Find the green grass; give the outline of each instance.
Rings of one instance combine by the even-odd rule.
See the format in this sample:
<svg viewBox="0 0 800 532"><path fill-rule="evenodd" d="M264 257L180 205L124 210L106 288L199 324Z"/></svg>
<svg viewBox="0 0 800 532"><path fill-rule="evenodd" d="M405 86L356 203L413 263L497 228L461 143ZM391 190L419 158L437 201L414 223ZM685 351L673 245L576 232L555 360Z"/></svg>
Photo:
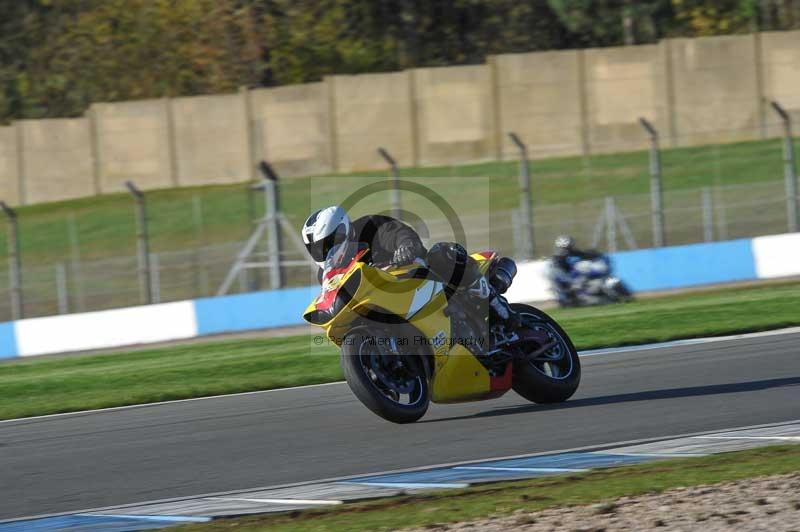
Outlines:
<svg viewBox="0 0 800 532"><path fill-rule="evenodd" d="M723 289L718 291L663 297L635 302L630 304L576 309L555 309L552 314L564 326L579 348L629 345L694 337L767 330L800 324L800 283L787 283L778 285Z"/></svg>
<svg viewBox="0 0 800 532"><path fill-rule="evenodd" d="M19 360L0 364L0 419L230 393L336 381L342 379L336 349L331 345L315 346L310 335L296 337L208 342L122 353ZM578 309L553 310L552 314L561 323L580 349L631 344L696 336L763 330L800 324L798 305L800 298L800 282L776 285L721 290L715 292L650 299L623 305Z"/></svg>
<svg viewBox="0 0 800 532"><path fill-rule="evenodd" d="M182 532L212 532L234 529L238 531L371 531L416 528L508 515L515 511L532 512L552 507L608 502L607 508L613 508L611 501L622 497L661 492L671 488L714 484L770 475L800 472L800 445L784 445L696 458L663 461L641 465L599 470L581 474L511 482L479 485L466 489L437 492L432 494L382 499L377 501L347 505L333 510L313 510L277 515L266 515L235 519L226 519L175 528Z"/></svg>
<svg viewBox="0 0 800 532"><path fill-rule="evenodd" d="M278 388L339 380L341 376L334 350L329 348L311 350L310 336L288 338L213 342L109 355L68 356L56 358L13 362L0 366L0 419L168 400L254 390Z"/></svg>

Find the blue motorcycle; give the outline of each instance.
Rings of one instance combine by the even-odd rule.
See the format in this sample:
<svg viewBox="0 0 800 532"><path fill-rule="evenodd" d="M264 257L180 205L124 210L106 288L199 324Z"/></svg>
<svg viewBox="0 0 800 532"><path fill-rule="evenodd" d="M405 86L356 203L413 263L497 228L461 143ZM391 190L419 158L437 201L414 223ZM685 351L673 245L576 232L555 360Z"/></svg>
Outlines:
<svg viewBox="0 0 800 532"><path fill-rule="evenodd" d="M631 291L622 280L612 275L610 260L605 256L601 256L591 259L578 259L571 263L568 273L550 265L550 275L560 306L564 307L597 305L630 301L634 298Z"/></svg>

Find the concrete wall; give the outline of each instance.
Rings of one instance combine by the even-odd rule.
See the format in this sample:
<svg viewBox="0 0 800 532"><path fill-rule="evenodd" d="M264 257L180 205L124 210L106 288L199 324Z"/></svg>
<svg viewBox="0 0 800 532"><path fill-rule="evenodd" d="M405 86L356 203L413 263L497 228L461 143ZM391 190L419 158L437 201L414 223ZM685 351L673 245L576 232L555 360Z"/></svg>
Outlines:
<svg viewBox="0 0 800 532"><path fill-rule="evenodd" d="M536 53L499 55L492 58L495 69L495 80L498 98L497 106L502 154L507 157L516 157L518 152L507 136L508 131L516 132L529 146L533 157L568 155L579 153L583 150L583 130L582 63L581 52L562 51Z"/></svg>
<svg viewBox="0 0 800 532"><path fill-rule="evenodd" d="M418 69L411 71L414 103L416 108L414 124L416 128L415 135L418 151L417 164L433 165L494 158L497 151L496 146L493 86L491 69L488 65Z"/></svg>
<svg viewBox="0 0 800 532"><path fill-rule="evenodd" d="M800 118L800 63L800 32L768 32L760 35L761 39L761 51L763 70L763 87L764 97L768 100L778 100L784 108L792 114L796 133ZM777 122L772 110L766 108L769 135L776 135L780 133L781 127Z"/></svg>
<svg viewBox="0 0 800 532"><path fill-rule="evenodd" d="M593 152L609 152L644 149L648 146L648 140L639 122L641 116L654 123L655 127L666 134L670 127L664 45L644 45L643 46L590 49L584 52L588 144Z"/></svg>
<svg viewBox="0 0 800 532"><path fill-rule="evenodd" d="M317 175L332 171L332 150L327 85L323 83L308 83L310 84L255 90L250 92L254 149L257 160L265 159L270 161L280 176Z"/></svg>
<svg viewBox="0 0 800 532"><path fill-rule="evenodd" d="M17 148L17 129L14 125L5 127L0 127L0 199L10 204L16 205L20 203L19 192L19 182Z"/></svg>
<svg viewBox="0 0 800 532"><path fill-rule="evenodd" d="M409 71L383 74L371 74L351 76L333 76L328 79L334 121L333 126L335 133L335 156L333 166L335 170L345 171L386 168L386 162L375 152L378 147L386 148L401 166L413 166L415 157L412 130L410 87L411 80Z"/></svg>
<svg viewBox="0 0 800 532"><path fill-rule="evenodd" d="M171 156L171 139L168 111L169 100L165 99L116 103L93 104L88 117L93 120L97 146L97 168L99 185L102 193L123 192L125 181L132 180L143 190L173 186L177 184L173 171Z"/></svg>
<svg viewBox="0 0 800 532"><path fill-rule="evenodd" d="M673 39L652 45L492 56L485 65L416 69L402 72L328 77L324 82L219 95L93 105L85 118L18 122L14 128L0 128L0 197L15 205L119 191L128 178L144 189L246 181L255 177L255 163L265 157L285 176L325 174L342 171L385 171L386 165L375 149L386 147L402 166L446 164L517 157L517 150L507 137L514 130L528 145L533 158L643 149L647 139L637 120L643 116L658 126L664 146L705 144L780 135L777 117L763 99L777 99L800 120L800 31L692 39Z"/></svg>
<svg viewBox="0 0 800 532"><path fill-rule="evenodd" d="M24 162L20 166L23 179L20 199L22 203L30 204L89 196L98 193L94 177L94 159L91 145L89 121L84 118L69 119L23 120L15 124L19 128L17 149Z"/></svg>
<svg viewBox="0 0 800 532"><path fill-rule="evenodd" d="M678 39L667 41L670 50L675 119L679 145L688 145L758 138L761 127L761 95L757 40L755 35L689 39ZM800 45L795 52L800 61ZM800 32L794 32L799 39Z"/></svg>
<svg viewBox="0 0 800 532"><path fill-rule="evenodd" d="M171 103L172 121L174 129L177 182L180 186L233 183L245 181L253 177L250 151L249 126L246 120L246 103L242 94L201 96L172 99Z"/></svg>

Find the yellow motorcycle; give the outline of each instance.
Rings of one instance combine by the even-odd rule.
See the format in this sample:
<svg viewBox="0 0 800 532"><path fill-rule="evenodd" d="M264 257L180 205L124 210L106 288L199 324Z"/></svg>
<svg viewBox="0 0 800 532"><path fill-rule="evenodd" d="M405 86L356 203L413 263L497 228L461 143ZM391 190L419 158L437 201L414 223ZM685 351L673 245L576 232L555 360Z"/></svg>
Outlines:
<svg viewBox="0 0 800 532"><path fill-rule="evenodd" d="M385 270L359 261L367 251L361 249L347 264L324 271L321 294L305 310L303 319L324 329L328 338L341 347L341 363L346 381L357 398L374 413L394 423L415 422L425 414L430 403L454 403L497 398L512 389L524 398L537 403L563 402L573 395L580 381L580 363L576 350L566 332L549 316L532 306L521 304L510 305L519 317L519 327L510 331L488 319L488 313L468 297L449 291L445 283L423 265L417 264ZM490 282L501 259L495 252L485 251L470 255L478 262L481 271Z"/></svg>

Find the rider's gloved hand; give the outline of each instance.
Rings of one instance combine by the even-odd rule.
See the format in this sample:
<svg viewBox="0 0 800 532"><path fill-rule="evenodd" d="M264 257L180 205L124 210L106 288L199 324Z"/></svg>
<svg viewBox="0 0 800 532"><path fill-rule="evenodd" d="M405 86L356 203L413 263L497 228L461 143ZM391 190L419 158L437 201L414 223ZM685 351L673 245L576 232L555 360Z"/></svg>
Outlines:
<svg viewBox="0 0 800 532"><path fill-rule="evenodd" d="M409 264L413 262L417 258L418 254L413 244L406 244L404 243L397 247L393 254L391 262L392 265L397 266Z"/></svg>

